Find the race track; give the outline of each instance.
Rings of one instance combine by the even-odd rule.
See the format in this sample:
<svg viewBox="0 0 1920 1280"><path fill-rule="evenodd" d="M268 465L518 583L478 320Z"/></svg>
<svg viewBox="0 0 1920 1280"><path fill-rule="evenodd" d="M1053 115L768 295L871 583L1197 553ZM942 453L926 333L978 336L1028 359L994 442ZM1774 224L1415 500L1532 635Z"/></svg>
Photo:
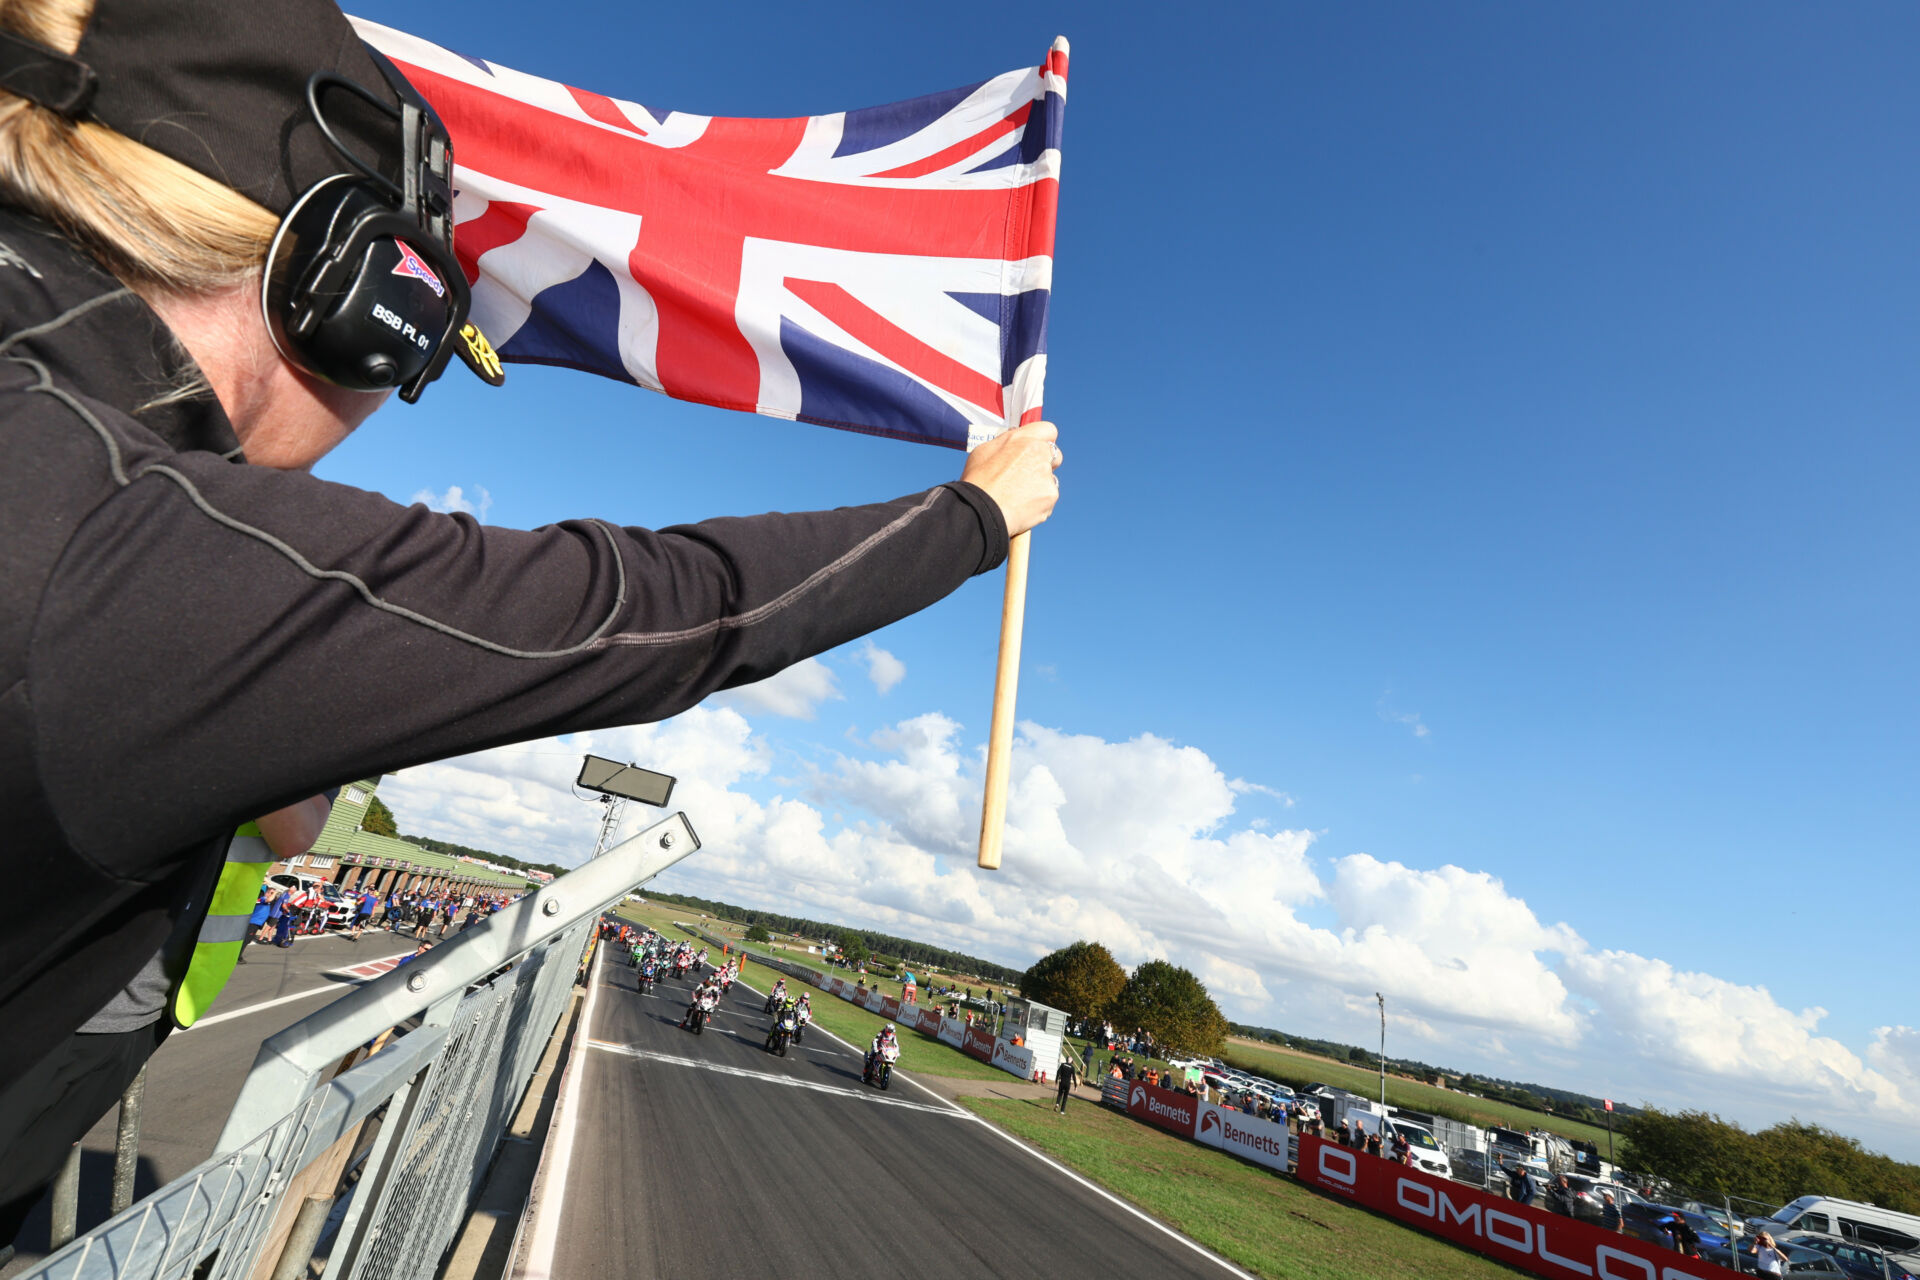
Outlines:
<svg viewBox="0 0 1920 1280"><path fill-rule="evenodd" d="M551 1267L552 1280L604 1280L609 1276L659 1276L682 1280L726 1280L745 1275L862 1278L1098 1275L1109 1278L1223 1277L1243 1274L1094 1190L959 1109L897 1076L886 1094L861 1084L859 1054L815 1028L783 1059L764 1051L763 996L737 983L702 1036L679 1030L689 985L669 981L644 998L635 989L635 971L610 957L599 963L568 1176L558 1212Z"/></svg>

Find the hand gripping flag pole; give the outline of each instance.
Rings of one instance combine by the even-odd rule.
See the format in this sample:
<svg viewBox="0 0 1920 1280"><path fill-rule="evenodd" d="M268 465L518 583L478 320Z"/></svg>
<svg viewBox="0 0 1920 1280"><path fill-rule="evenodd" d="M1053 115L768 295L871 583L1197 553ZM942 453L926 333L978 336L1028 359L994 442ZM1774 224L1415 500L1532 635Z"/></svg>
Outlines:
<svg viewBox="0 0 1920 1280"><path fill-rule="evenodd" d="M1041 415L1069 46L1058 38L1043 61L974 85L886 106L785 121L708 117L619 100L512 70L358 18L360 35L393 60L442 117L454 141L456 255L473 289L473 316L503 361L567 366L634 383L681 399L883 436L968 449ZM1011 543L982 823L981 867L1000 865L1028 555L1025 535Z"/></svg>

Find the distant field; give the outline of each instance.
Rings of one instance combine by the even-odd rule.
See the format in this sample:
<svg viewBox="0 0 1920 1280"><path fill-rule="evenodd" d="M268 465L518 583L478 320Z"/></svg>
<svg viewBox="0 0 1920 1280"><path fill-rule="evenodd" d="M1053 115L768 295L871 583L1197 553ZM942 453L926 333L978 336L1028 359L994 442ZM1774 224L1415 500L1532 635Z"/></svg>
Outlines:
<svg viewBox="0 0 1920 1280"><path fill-rule="evenodd" d="M1594 1142L1603 1154L1608 1150L1607 1129L1522 1108L1490 1099L1478 1098L1395 1076L1389 1073L1387 1081L1387 1102L1414 1110L1466 1116L1476 1123L1525 1129L1540 1128L1572 1139ZM1297 1088L1307 1083L1323 1083L1369 1097L1378 1097L1379 1073L1327 1058L1233 1036L1221 1056L1245 1068Z"/></svg>
<svg viewBox="0 0 1920 1280"><path fill-rule="evenodd" d="M1072 1167L1181 1232L1257 1275L1297 1280L1507 1280L1519 1273L1505 1266L1347 1204L1323 1196L1285 1177L1121 1116L1097 1103L1075 1103L1063 1118L1045 1101L1007 1101L967 1098L961 1104Z"/></svg>

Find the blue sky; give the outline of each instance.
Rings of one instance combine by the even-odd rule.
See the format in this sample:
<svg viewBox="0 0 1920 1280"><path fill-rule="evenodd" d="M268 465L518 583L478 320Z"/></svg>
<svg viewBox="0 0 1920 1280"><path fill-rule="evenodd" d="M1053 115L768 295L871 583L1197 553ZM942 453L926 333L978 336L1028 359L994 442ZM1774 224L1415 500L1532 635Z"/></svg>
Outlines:
<svg viewBox="0 0 1920 1280"><path fill-rule="evenodd" d="M602 746L680 747L712 768L703 833L742 820L731 855L712 847L666 883L944 938L1016 963L1112 920L1117 946L1212 965L1232 1017L1364 1042L1376 982L1395 1000L1389 934L1484 984L1534 990L1535 1006L1409 980L1399 1037L1409 1055L1769 1121L1799 1113L1920 1158L1920 1044L1909 975L1916 801L1915 406L1920 404L1916 8L1896 4L1149 6L614 6L559 0L550 29L486 0L457 6L364 2L354 12L508 65L649 105L723 115L802 115L904 99L1037 61L1058 32L1074 42L1046 400L1069 456L1059 514L1036 538L1021 706L1027 760L1060 784L1059 814L1087 813L1102 778L1165 791L1166 809L1127 827L1062 836L1086 874L1065 886L1014 865L1002 876L1051 912L1009 907L1006 888L962 889L970 830L942 831L916 785L960 789L985 733L1000 584L997 576L874 638L906 674L876 682L859 650L683 726ZM490 522L523 527L586 514L642 525L888 498L957 474L959 454L685 405L574 373L517 367L500 394L451 374L416 407L383 410L319 471L403 499L459 486ZM540 795L578 741L390 784L405 828L566 854L592 820ZM817 818L829 861L926 855L924 884L883 894L861 876L772 874L781 812ZM1154 925L1103 884L1158 859L1196 913ZM1444 927L1469 898L1519 930L1488 924L1482 956L1452 956ZM1254 885L1269 865L1298 887L1236 901L1205 881L1224 867ZM525 822L473 804L483 777L513 788ZM1209 951L1206 911L1236 940Z"/></svg>

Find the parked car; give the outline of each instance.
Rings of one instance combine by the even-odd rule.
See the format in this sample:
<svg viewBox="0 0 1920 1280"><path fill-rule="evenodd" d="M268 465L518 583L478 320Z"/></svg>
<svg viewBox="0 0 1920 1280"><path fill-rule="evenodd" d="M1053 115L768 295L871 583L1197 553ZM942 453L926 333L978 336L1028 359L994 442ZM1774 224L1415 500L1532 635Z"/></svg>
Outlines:
<svg viewBox="0 0 1920 1280"><path fill-rule="evenodd" d="M354 899L336 886L311 875L283 872L268 877L266 884L283 891L299 889L308 892L318 891L328 901L327 922L330 926L346 927L351 924L356 905Z"/></svg>
<svg viewBox="0 0 1920 1280"><path fill-rule="evenodd" d="M1611 1194L1615 1205L1624 1215L1628 1205L1645 1203L1644 1198L1623 1184L1603 1179L1580 1175L1569 1175L1569 1184L1574 1192L1575 1216L1581 1220L1596 1223L1601 1221L1605 1207L1602 1194Z"/></svg>
<svg viewBox="0 0 1920 1280"><path fill-rule="evenodd" d="M1775 1237L1777 1242L1816 1251L1833 1258L1846 1274L1859 1280L1915 1280L1912 1270L1914 1263L1863 1243L1809 1232L1791 1232Z"/></svg>
<svg viewBox="0 0 1920 1280"><path fill-rule="evenodd" d="M1622 1229L1624 1234L1660 1245L1671 1245L1672 1239L1665 1228L1665 1223L1676 1217L1685 1220L1698 1236L1703 1251L1710 1246L1725 1250L1728 1245L1729 1237L1724 1228L1714 1219L1670 1205L1642 1201L1622 1208Z"/></svg>
<svg viewBox="0 0 1920 1280"><path fill-rule="evenodd" d="M1782 1252L1787 1256L1787 1274L1807 1280L1848 1280L1848 1273L1841 1268L1835 1259L1818 1251L1782 1242ZM1745 1274L1755 1274L1753 1239L1747 1237L1743 1246L1737 1253L1724 1244L1708 1245L1703 1242L1699 1253L1703 1260Z"/></svg>
<svg viewBox="0 0 1920 1280"><path fill-rule="evenodd" d="M1768 1217L1747 1219L1748 1231L1767 1230L1776 1234L1784 1230L1794 1230L1836 1237L1876 1247L1897 1255L1920 1252L1920 1215L1908 1214L1861 1202L1807 1194L1790 1202Z"/></svg>

